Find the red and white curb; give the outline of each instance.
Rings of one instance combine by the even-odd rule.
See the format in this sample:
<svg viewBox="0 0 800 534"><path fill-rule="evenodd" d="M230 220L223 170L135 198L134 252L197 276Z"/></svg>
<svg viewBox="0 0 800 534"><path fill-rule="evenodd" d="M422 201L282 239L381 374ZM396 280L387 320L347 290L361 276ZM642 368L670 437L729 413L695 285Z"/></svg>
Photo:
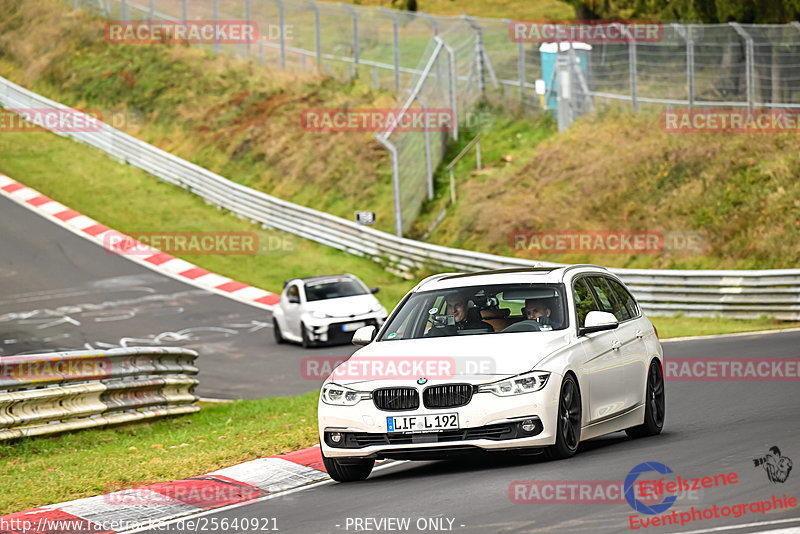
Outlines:
<svg viewBox="0 0 800 534"><path fill-rule="evenodd" d="M126 489L107 494L55 504L0 517L0 534L75 533L89 534L114 533L250 501L269 495L328 479L323 463L319 445L283 455L259 459L191 478L170 482L158 483L132 489Z"/></svg>
<svg viewBox="0 0 800 534"><path fill-rule="evenodd" d="M145 254L123 255L128 259L155 271L197 287L264 309L270 310L279 302L279 295L211 272L186 261L137 242L136 251L145 251ZM0 194L25 207L47 218L53 222L107 249L104 240L111 234L121 234L87 217L0 173ZM120 254L109 251L109 254Z"/></svg>

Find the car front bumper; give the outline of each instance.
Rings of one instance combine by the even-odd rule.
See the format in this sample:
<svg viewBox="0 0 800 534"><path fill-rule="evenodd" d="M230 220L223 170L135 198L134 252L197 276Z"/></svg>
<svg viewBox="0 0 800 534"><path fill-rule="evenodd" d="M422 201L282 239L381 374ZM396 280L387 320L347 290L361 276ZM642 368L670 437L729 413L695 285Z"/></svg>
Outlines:
<svg viewBox="0 0 800 534"><path fill-rule="evenodd" d="M313 318L305 320L307 326L307 330L310 340L315 343L329 343L334 344L351 342L356 329L343 330L345 325L351 325L363 322L363 326L372 325L379 329L385 320L385 316L378 313L371 313L362 316L319 319Z"/></svg>
<svg viewBox="0 0 800 534"><path fill-rule="evenodd" d="M477 448L487 450L501 450L523 448L540 448L554 444L561 377L553 373L544 388L537 392L501 398L491 393L475 393L469 403L462 407L429 409L421 405L417 410L395 411L379 410L371 400L363 400L354 406L335 406L319 402L319 419L320 441L323 454L330 458L358 457L363 458L395 458L412 457L417 453L426 457L448 456L454 449ZM387 432L387 416L458 413L459 429L425 433ZM533 431L522 431L521 422L533 419L536 423ZM338 446L332 446L329 432L339 432L342 436Z"/></svg>

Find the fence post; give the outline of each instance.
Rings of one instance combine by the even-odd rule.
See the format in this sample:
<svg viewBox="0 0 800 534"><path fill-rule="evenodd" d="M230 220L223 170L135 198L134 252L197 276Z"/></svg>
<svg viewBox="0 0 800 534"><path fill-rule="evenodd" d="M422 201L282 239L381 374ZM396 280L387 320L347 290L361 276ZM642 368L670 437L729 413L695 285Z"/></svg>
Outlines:
<svg viewBox="0 0 800 534"><path fill-rule="evenodd" d="M485 80L485 70L483 50L482 27L475 23L473 19L465 14L461 16L471 27L475 32L475 51L474 64L477 69L478 85L482 97L485 97L486 93Z"/></svg>
<svg viewBox="0 0 800 534"><path fill-rule="evenodd" d="M572 122L571 73L568 55L560 53L560 43L557 43L559 51L556 55L556 70L557 90L557 122L559 131L563 131L567 129Z"/></svg>
<svg viewBox="0 0 800 534"><path fill-rule="evenodd" d="M426 125L424 128L425 148L426 164L427 190L428 200L432 200L434 195L433 178L430 145L430 134L429 129ZM422 108L423 112L423 117L425 117L427 109L423 100L417 95L415 98ZM427 118L424 122L427 124Z"/></svg>
<svg viewBox="0 0 800 534"><path fill-rule="evenodd" d="M125 0L121 0L120 5L120 18L124 21L125 21L129 20L128 11L127 1Z"/></svg>
<svg viewBox="0 0 800 534"><path fill-rule="evenodd" d="M152 22L155 20L154 11L154 0L150 0L149 3L149 9L148 13L149 21Z"/></svg>
<svg viewBox="0 0 800 534"><path fill-rule="evenodd" d="M402 215L400 206L399 185L399 178L398 155L396 146L380 134L375 134L375 138L385 147L389 150L392 162L392 171L395 224L395 233L398 237L402 237Z"/></svg>
<svg viewBox="0 0 800 534"><path fill-rule="evenodd" d="M398 21L395 15L388 9L380 5L380 9L391 19L393 27L393 46L394 66L395 88L396 92L400 92L400 82L399 59L399 48Z"/></svg>
<svg viewBox="0 0 800 534"><path fill-rule="evenodd" d="M187 0L181 0L182 18L182 19L185 23L188 19L187 6Z"/></svg>
<svg viewBox="0 0 800 534"><path fill-rule="evenodd" d="M629 51L629 64L630 86L631 100L633 108L635 112L639 112L639 107L637 91L637 64L636 43L632 36L628 41Z"/></svg>
<svg viewBox="0 0 800 534"><path fill-rule="evenodd" d="M359 54L358 33L358 18L356 13L348 4L340 3L342 8L349 13L352 18L353 28L353 48L354 70L353 78L357 79L358 77Z"/></svg>
<svg viewBox="0 0 800 534"><path fill-rule="evenodd" d="M286 54L285 35L284 4L283 0L274 0L278 6L279 10L279 18L280 40L280 54L281 68L285 70L286 66Z"/></svg>
<svg viewBox="0 0 800 534"><path fill-rule="evenodd" d="M752 37L743 29L739 23L733 22L728 23L743 39L745 41L746 49L745 59L746 63L746 84L748 107L753 110L755 104L754 85L754 47Z"/></svg>
<svg viewBox="0 0 800 534"><path fill-rule="evenodd" d="M321 54L321 46L320 23L320 18L318 6L311 0L305 0L306 3L311 7L314 12L315 26L315 47L317 68L320 72L322 71Z"/></svg>
<svg viewBox="0 0 800 534"><path fill-rule="evenodd" d="M213 0L213 19L215 30L215 34L219 23L219 0ZM214 46L214 53L221 53L221 46L215 35ZM151 1L152 6L152 0Z"/></svg>
<svg viewBox="0 0 800 534"><path fill-rule="evenodd" d="M245 0L245 13L246 23L249 29L251 18L251 0ZM250 48L251 44L249 37L246 44L246 54L249 59L251 52Z"/></svg>
<svg viewBox="0 0 800 534"><path fill-rule="evenodd" d="M442 44L445 50L447 51L449 60L449 82L448 86L450 103L453 115L453 127L452 131L454 140L458 140L458 118L457 105L456 82L455 56L453 48L443 41L440 37L436 36L434 40Z"/></svg>
<svg viewBox="0 0 800 534"><path fill-rule="evenodd" d="M675 30L686 42L686 59L687 81L687 91L689 107L692 110L694 103L694 43L692 35L692 26L690 25L685 27L677 23L671 23L671 25Z"/></svg>

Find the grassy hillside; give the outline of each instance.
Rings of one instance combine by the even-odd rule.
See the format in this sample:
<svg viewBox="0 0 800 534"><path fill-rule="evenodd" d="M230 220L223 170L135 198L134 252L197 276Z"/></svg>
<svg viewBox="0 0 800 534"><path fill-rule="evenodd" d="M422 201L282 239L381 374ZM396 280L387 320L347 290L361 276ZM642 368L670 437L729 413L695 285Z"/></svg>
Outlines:
<svg viewBox="0 0 800 534"><path fill-rule="evenodd" d="M185 46L142 46L110 44L103 41L103 24L57 0L1 0L0 5L0 74L30 89L71 106L104 110L127 110L128 116L140 119L121 123L121 129L157 146L243 184L292 201L352 219L354 210L370 210L382 215L376 223L379 228L392 230L391 180L387 152L374 139L371 133L312 133L304 131L299 117L305 108L362 107L392 108L395 98L389 93L371 90L360 84L342 84L321 75L279 73L226 57L211 57L197 48Z"/></svg>
<svg viewBox="0 0 800 534"><path fill-rule="evenodd" d="M482 143L484 170L474 171L475 155L471 152L456 168L457 203L449 207L449 175L440 168L436 174L436 198L427 204L410 237L421 237L444 208L447 215L427 240L445 245L560 262L590 262L613 266L683 268L775 268L796 266L800 260L800 188L795 177L800 169L799 139L791 134L672 134L661 131L657 116L610 112L580 121L566 132L558 135L551 118L517 119L496 110L487 110L488 120ZM239 182L283 198L349 218L360 208L378 212L378 229L393 230L391 184L387 154L368 133L310 133L301 129L299 113L308 107L387 107L393 104L392 95L355 84L342 84L318 75L280 73L187 47L109 45L103 41L101 24L55 0L0 0L0 73L32 89L73 106L134 110L143 120L127 124L127 130L145 140ZM533 230L703 232L705 247L700 253L679 251L659 254L586 254L552 255L513 250L508 240L511 232ZM443 160L449 162L472 137L465 132Z"/></svg>
<svg viewBox="0 0 800 534"><path fill-rule="evenodd" d="M657 115L608 112L603 116L581 120L564 133L551 135L549 122L497 121L482 139L484 169L476 172L473 152L456 168L458 201L428 240L451 246L565 263L587 262L620 267L695 268L791 268L800 265L800 139L796 134L679 134L662 132ZM704 253L684 253L682 249L660 254L586 254L550 255L514 250L508 238L513 231L612 231L699 232L705 243ZM429 208L430 214L418 223L418 231L448 202L450 178L441 171L437 179L437 199Z"/></svg>

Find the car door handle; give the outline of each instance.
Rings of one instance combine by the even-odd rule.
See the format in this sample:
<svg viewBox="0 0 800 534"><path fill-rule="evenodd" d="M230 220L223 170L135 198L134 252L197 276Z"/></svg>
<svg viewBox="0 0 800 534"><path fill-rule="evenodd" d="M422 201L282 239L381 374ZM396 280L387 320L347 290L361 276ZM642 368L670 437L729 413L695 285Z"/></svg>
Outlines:
<svg viewBox="0 0 800 534"><path fill-rule="evenodd" d="M621 342L618 340L614 340L611 345L612 350L619 350L621 346Z"/></svg>
<svg viewBox="0 0 800 534"><path fill-rule="evenodd" d="M643 331L639 330L638 329L635 333L636 337L639 338L643 338L644 334Z"/></svg>

